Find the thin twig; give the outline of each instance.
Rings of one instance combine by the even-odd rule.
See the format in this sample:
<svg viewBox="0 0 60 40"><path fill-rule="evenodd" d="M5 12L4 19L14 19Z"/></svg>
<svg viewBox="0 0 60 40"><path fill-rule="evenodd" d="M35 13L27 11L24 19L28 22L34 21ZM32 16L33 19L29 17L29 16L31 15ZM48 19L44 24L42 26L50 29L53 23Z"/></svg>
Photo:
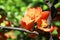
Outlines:
<svg viewBox="0 0 60 40"><path fill-rule="evenodd" d="M50 10L51 10L51 8L54 4L56 0L52 0L54 1L50 3L49 0L44 0L44 1Z"/></svg>
<svg viewBox="0 0 60 40"><path fill-rule="evenodd" d="M0 29L5 29L9 30L7 29L13 30L17 30L26 32L36 34L38 35L39 33L35 31L32 31L32 32L28 30L22 28L10 27L4 27L0 26Z"/></svg>
<svg viewBox="0 0 60 40"><path fill-rule="evenodd" d="M44 0L44 1L48 7L50 9L52 5L49 1L50 0Z"/></svg>

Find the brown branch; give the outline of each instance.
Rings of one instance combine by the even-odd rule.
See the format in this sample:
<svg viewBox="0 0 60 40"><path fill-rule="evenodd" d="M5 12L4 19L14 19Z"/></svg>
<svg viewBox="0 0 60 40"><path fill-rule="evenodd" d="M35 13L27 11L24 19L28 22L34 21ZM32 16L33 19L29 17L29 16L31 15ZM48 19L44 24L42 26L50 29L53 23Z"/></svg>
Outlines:
<svg viewBox="0 0 60 40"><path fill-rule="evenodd" d="M50 0L44 0L44 1L48 7L50 10L52 5L49 1Z"/></svg>
<svg viewBox="0 0 60 40"><path fill-rule="evenodd" d="M23 31L24 32L31 33L39 35L39 33L35 31L32 31L32 32L28 30L22 28L18 28L14 27L15 28L11 27L4 27L0 26L0 30L1 29L13 30Z"/></svg>
<svg viewBox="0 0 60 40"><path fill-rule="evenodd" d="M50 26L51 24L52 16L54 15L55 11L54 5L59 1L57 0L53 0L52 4L51 2L50 4L49 0L44 0L44 1L48 7L51 13L50 12L49 16L47 20L48 28L50 28L49 24ZM50 35L50 40L53 40L52 35ZM57 2L56 3L56 1L57 1ZM50 34L51 34L51 33L50 32Z"/></svg>
<svg viewBox="0 0 60 40"><path fill-rule="evenodd" d="M48 1L50 0L44 0L44 1L48 7L51 12L51 10L52 4ZM48 28L50 26L51 20L51 13L50 13L47 20Z"/></svg>

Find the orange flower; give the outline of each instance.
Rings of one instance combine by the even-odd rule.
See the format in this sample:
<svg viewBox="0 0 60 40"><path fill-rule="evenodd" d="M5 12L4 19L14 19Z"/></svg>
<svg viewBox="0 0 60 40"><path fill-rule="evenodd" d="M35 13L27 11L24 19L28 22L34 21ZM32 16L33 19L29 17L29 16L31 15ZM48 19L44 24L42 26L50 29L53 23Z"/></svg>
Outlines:
<svg viewBox="0 0 60 40"><path fill-rule="evenodd" d="M24 16L21 20L22 20L23 26L25 29L30 30L33 28L34 23L33 22L37 23L37 26L39 30L39 26L40 28L42 23L43 25L41 26L47 26L47 22L46 21L48 17L50 12L48 11L42 11L41 7L36 7L38 8L29 8L26 12ZM23 24L23 22L24 22L24 23ZM21 25L22 25L22 24L21 23Z"/></svg>
<svg viewBox="0 0 60 40"><path fill-rule="evenodd" d="M24 16L28 16L29 18L34 19L35 17L36 9L34 8L29 8L26 12Z"/></svg>
<svg viewBox="0 0 60 40"><path fill-rule="evenodd" d="M50 12L49 11L45 11L41 13L41 18L43 19L47 19L49 15Z"/></svg>
<svg viewBox="0 0 60 40"><path fill-rule="evenodd" d="M27 16L26 16L22 18L20 23L22 28L24 28L28 30L31 30L33 24L33 20L32 20Z"/></svg>

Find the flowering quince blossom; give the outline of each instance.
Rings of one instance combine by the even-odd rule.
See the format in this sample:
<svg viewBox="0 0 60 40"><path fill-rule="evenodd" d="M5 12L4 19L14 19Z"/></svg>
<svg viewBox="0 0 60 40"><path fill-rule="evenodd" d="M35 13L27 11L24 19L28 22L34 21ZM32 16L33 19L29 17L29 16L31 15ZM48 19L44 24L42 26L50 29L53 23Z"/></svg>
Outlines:
<svg viewBox="0 0 60 40"><path fill-rule="evenodd" d="M51 31L52 27L50 29L46 28L43 27L47 27L47 19L49 15L50 12L48 11L42 11L41 7L36 7L38 8L29 8L24 15L25 16L21 18L21 22L20 23L22 28L24 28L31 31L31 30L34 26L34 23L36 23L36 27L41 30L46 31Z"/></svg>

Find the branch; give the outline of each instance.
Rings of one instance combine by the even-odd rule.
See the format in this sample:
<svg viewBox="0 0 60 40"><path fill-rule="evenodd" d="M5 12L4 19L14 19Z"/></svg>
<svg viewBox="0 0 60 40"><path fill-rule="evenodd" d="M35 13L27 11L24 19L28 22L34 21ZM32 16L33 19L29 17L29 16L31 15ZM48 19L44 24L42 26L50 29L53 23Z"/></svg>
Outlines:
<svg viewBox="0 0 60 40"><path fill-rule="evenodd" d="M55 10L54 5L59 1L57 0L53 0L52 4L51 2L50 4L49 0L44 0L44 1L48 7L51 13L50 12L49 16L47 20L48 28L51 27L48 25L51 25L52 15L53 17L55 11L54 8ZM50 40L53 40L52 35L50 35ZM56 1L57 1L57 2L56 3ZM53 12L53 10L54 10L54 11Z"/></svg>
<svg viewBox="0 0 60 40"><path fill-rule="evenodd" d="M54 6L58 1L59 0L53 0L52 4L51 2L50 4L49 0L44 0L44 1L48 7L51 13L50 13L48 18L47 21L48 27L50 24L52 19L56 14L55 15L56 11L56 10Z"/></svg>
<svg viewBox="0 0 60 40"><path fill-rule="evenodd" d="M44 1L48 7L50 10L52 6L52 4L48 1L50 0L44 0Z"/></svg>
<svg viewBox="0 0 60 40"><path fill-rule="evenodd" d="M0 26L0 29L5 29L10 30L8 29L13 30L17 30L26 32L36 34L38 35L39 33L35 31L32 32L28 30L22 28L18 28L8 27L4 27Z"/></svg>
<svg viewBox="0 0 60 40"><path fill-rule="evenodd" d="M51 12L51 10L52 4L48 1L50 0L44 0L44 1L48 7ZM51 21L51 13L50 13L47 20L48 28L50 27Z"/></svg>
<svg viewBox="0 0 60 40"><path fill-rule="evenodd" d="M57 12L57 11L54 6L57 2L58 4L58 0L54 0L53 4L51 8L51 12L52 20L54 18Z"/></svg>

